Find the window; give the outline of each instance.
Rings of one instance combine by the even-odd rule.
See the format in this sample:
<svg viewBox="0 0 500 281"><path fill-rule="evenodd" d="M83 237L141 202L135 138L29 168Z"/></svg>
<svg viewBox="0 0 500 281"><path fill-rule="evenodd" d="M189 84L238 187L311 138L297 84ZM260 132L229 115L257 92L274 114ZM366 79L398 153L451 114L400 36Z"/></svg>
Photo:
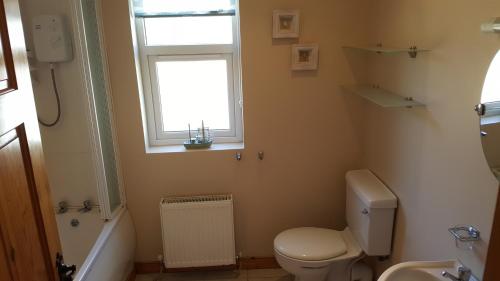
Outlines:
<svg viewBox="0 0 500 281"><path fill-rule="evenodd" d="M234 0L134 0L134 5L144 93L146 122L148 127L149 146L182 144L188 137L188 123L193 132L201 126L202 121L210 130L216 143L229 143L242 142L243 133L239 38L238 21Z"/></svg>
<svg viewBox="0 0 500 281"><path fill-rule="evenodd" d="M482 93L481 103L486 104L486 116L496 115L500 115L500 61L500 50L496 55L489 67L485 80Z"/></svg>

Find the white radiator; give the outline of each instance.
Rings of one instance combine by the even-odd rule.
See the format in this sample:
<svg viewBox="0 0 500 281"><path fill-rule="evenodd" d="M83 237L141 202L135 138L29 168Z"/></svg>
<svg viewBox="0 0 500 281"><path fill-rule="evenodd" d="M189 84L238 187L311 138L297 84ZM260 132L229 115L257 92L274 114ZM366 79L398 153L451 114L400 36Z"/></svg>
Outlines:
<svg viewBox="0 0 500 281"><path fill-rule="evenodd" d="M234 232L233 207L232 195L208 195L206 196L180 197L162 198L160 206L164 256L165 258L165 267L170 268L201 267L211 266L228 265L236 264Z"/></svg>

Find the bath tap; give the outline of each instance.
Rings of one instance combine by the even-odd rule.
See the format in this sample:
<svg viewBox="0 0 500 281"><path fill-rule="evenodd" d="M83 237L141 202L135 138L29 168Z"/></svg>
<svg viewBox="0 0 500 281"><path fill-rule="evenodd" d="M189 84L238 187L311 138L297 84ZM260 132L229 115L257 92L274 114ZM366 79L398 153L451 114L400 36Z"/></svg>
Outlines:
<svg viewBox="0 0 500 281"><path fill-rule="evenodd" d="M59 214L63 214L67 212L68 210L68 203L66 201L62 201L58 203L58 208L57 213Z"/></svg>
<svg viewBox="0 0 500 281"><path fill-rule="evenodd" d="M461 267L458 267L458 277L457 277L446 271L444 271L442 272L442 276L449 279L453 281L469 281L471 278L471 271L470 269L463 266L459 266Z"/></svg>
<svg viewBox="0 0 500 281"><path fill-rule="evenodd" d="M92 202L89 200L85 200L83 203L83 208L78 209L79 212L82 213L86 213L91 211L92 209Z"/></svg>

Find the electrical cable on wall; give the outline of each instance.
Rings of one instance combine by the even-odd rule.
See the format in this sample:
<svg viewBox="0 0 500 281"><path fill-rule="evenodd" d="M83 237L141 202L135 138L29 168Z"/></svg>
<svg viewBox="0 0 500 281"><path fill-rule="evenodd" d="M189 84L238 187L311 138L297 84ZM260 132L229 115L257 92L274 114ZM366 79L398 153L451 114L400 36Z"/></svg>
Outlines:
<svg viewBox="0 0 500 281"><path fill-rule="evenodd" d="M38 116L38 122L42 125L46 127L52 127L56 125L60 120L61 116L61 106L59 92L57 86L57 84L55 72L55 66L52 62L50 65L51 76L52 80L53 91L56 98L57 108L57 115L55 120L51 122L46 122L42 121Z"/></svg>

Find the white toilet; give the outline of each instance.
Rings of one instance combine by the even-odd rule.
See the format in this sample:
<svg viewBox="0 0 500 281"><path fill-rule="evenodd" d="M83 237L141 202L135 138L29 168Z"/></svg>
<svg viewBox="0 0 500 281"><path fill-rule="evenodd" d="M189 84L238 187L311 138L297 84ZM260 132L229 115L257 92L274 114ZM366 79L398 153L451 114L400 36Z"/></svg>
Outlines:
<svg viewBox="0 0 500 281"><path fill-rule="evenodd" d="M343 231L311 227L303 227L286 230L277 235L274 241L274 250L276 259L283 269L295 276L295 281L322 281L327 279L331 281L349 281L351 267L363 253L370 256L386 256L390 254L393 228L394 214L397 204L397 199L385 185L374 175L368 170L349 171L346 175L347 186L346 207L346 217L348 225Z"/></svg>

